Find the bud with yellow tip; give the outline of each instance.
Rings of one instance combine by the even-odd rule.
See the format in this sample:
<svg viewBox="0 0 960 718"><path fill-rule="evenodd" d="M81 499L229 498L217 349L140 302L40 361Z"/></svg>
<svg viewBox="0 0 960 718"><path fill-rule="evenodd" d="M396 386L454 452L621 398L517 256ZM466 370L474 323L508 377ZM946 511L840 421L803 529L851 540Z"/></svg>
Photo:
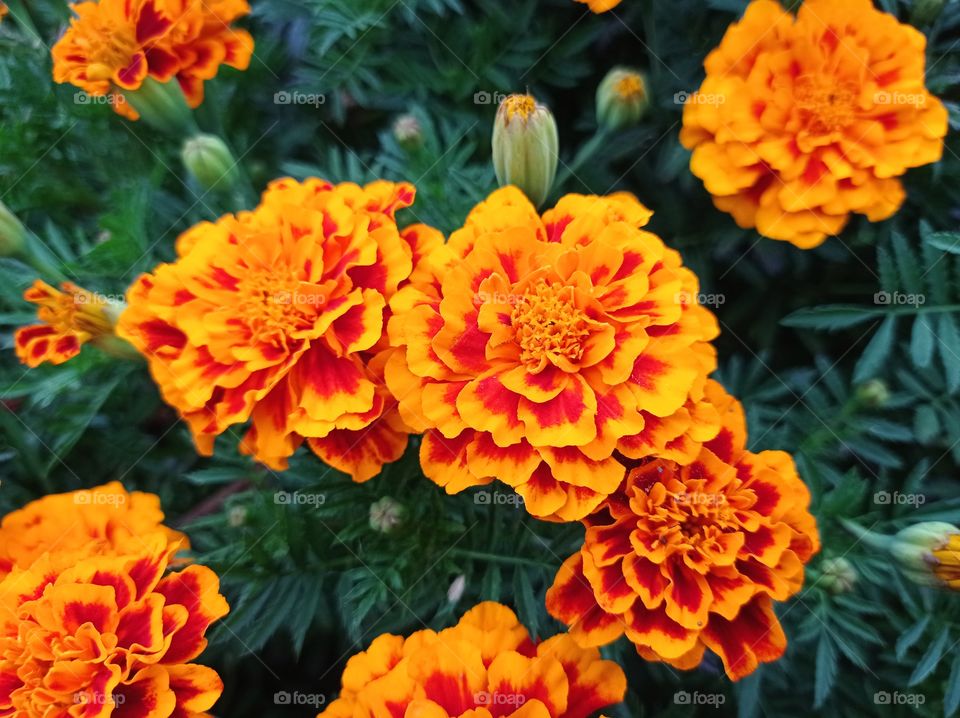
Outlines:
<svg viewBox="0 0 960 718"><path fill-rule="evenodd" d="M850 521L842 521L845 527L860 538L863 543L871 547L887 552L907 578L920 585L945 588L960 591L960 528L950 523L933 521L923 522L908 527L891 536L874 533Z"/></svg>
<svg viewBox="0 0 960 718"><path fill-rule="evenodd" d="M598 124L605 129L616 130L636 125L642 118L650 104L645 79L639 71L622 67L618 67L611 70L604 78L598 87L596 96Z"/></svg>
<svg viewBox="0 0 960 718"><path fill-rule="evenodd" d="M548 197L556 176L558 160L559 145L556 121L547 107L539 103L530 95L515 94L509 96L500 104L494 126L492 146L495 171L500 186L514 185L521 189L535 205L540 206Z"/></svg>
<svg viewBox="0 0 960 718"><path fill-rule="evenodd" d="M16 216L0 201L0 257L8 257L20 255L24 251L27 234L26 229Z"/></svg>
<svg viewBox="0 0 960 718"><path fill-rule="evenodd" d="M239 176L238 165L231 152L222 139L211 134L197 134L184 143L181 154L183 162L188 171L205 190L228 190L234 186Z"/></svg>
<svg viewBox="0 0 960 718"><path fill-rule="evenodd" d="M150 77L146 77L139 88L133 90L121 89L123 96L146 123L158 130L174 136L182 136L196 132L196 125L190 108L178 82L174 80L162 83Z"/></svg>

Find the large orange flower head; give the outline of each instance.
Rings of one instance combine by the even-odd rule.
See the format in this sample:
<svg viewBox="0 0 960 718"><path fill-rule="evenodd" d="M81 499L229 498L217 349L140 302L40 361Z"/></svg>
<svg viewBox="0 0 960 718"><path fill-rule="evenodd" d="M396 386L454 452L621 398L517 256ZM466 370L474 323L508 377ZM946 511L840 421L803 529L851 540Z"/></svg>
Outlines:
<svg viewBox="0 0 960 718"><path fill-rule="evenodd" d="M536 645L511 609L496 603L482 603L465 614L456 626L442 631L422 630L406 638L385 634L374 640L369 649L350 658L344 671L340 698L319 714L318 718L372 718L376 716L395 716L399 718L588 718L600 709L622 701L626 691L626 676L617 664L602 660L598 650L580 648L569 636L559 635Z"/></svg>
<svg viewBox="0 0 960 718"><path fill-rule="evenodd" d="M20 328L15 332L15 351L21 362L32 368L46 362L59 365L78 355L83 344L113 335L120 307L102 296L85 290L70 282L63 282L60 291L39 279L23 294L26 300L38 306L38 318L41 323Z"/></svg>
<svg viewBox="0 0 960 718"><path fill-rule="evenodd" d="M658 237L641 228L652 214L629 194L596 197L569 195L541 217L518 189L507 186L474 209L463 228L452 235L449 242L428 255L392 302L391 343L401 348L387 362L386 377L407 423L425 432L420 458L425 474L452 493L499 478L516 489L533 515L567 521L582 519L621 484L622 469L613 452L638 459L655 453L690 462L702 441L716 436L720 419L704 397L706 377L716 364L710 341L718 333L715 317L697 303L698 279Z"/></svg>
<svg viewBox="0 0 960 718"><path fill-rule="evenodd" d="M0 715L21 718L46 718L50 716L79 716L99 718L121 715L142 718L161 716L206 716L224 688L218 674L208 667L191 663L206 647L206 628L229 611L216 575L206 567L191 566L178 573L165 573L174 550L162 532L133 537L122 555L88 557L67 568L51 564L45 555L28 569L16 569L0 583Z"/></svg>
<svg viewBox="0 0 960 718"><path fill-rule="evenodd" d="M253 421L241 449L272 468L281 469L305 439L322 459L362 481L374 476L385 462L400 458L408 436L382 380L385 342L382 338L387 302L410 273L415 252L442 238L434 230L418 225L399 232L393 213L414 201L412 185L377 182L365 187L310 179L303 183L285 179L272 183L257 209L196 226L178 239L178 260L139 278L128 293L128 304L117 331L145 355L164 397L187 421L201 453L212 454L214 439L233 425Z"/></svg>
<svg viewBox="0 0 960 718"><path fill-rule="evenodd" d="M786 639L771 605L801 590L805 564L820 547L815 520L808 510L809 492L797 475L791 458L783 452L767 451L757 454L745 450L744 418L739 403L728 396L714 396L715 403L724 410L724 427L715 439L705 444L697 460L688 466L653 458L633 463L620 490L584 523L587 527L584 548L564 563L546 597L549 612L570 626L570 635L583 646L602 646L625 634L643 657L686 669L697 666L708 648L721 658L729 678L736 680L754 671L759 663L776 660L785 650Z"/></svg>
<svg viewBox="0 0 960 718"><path fill-rule="evenodd" d="M113 95L113 109L131 119L138 119L138 114L122 97L123 90L138 90L147 77L162 83L178 81L190 106L197 107L203 100L203 81L214 78L221 63L242 70L248 67L253 50L253 39L246 31L232 28L230 24L251 11L247 0L98 0L74 4L72 8L76 16L65 33L52 50L55 82L72 84L94 96Z"/></svg>
<svg viewBox="0 0 960 718"><path fill-rule="evenodd" d="M899 177L909 169L939 160L947 127L947 111L925 88L925 37L921 32L874 8L871 0L805 0L796 18L773 0L753 0L741 21L731 26L719 46L705 60L706 80L685 105L681 141L692 150L691 171L703 180L718 209L731 213L740 227L755 227L760 234L805 248L813 248L842 230L852 213L864 214L872 221L884 220L896 212L906 197Z"/></svg>
<svg viewBox="0 0 960 718"><path fill-rule="evenodd" d="M185 535L163 525L164 516L157 495L139 492L127 492L118 481L91 489L46 496L6 515L0 524L0 580L16 567L27 569L44 554L50 553L49 560L65 569L80 558L98 555L116 555L127 551L131 542L138 542L136 537L149 533L158 533L166 536L170 546L188 550L189 543Z"/></svg>

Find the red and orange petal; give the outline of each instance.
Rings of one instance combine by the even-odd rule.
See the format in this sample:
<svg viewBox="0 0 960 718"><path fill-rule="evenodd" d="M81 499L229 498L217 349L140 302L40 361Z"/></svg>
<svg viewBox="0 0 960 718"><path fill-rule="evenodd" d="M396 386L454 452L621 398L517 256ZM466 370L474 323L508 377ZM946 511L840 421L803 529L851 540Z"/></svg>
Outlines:
<svg viewBox="0 0 960 718"><path fill-rule="evenodd" d="M692 150L691 171L703 180L717 207L731 214L741 228L755 227L760 234L812 249L844 228L851 214L864 214L871 221L880 221L894 214L906 198L899 177L911 168L939 161L947 128L947 109L925 87L925 37L921 32L876 9L870 0L837 3L830 0L806 0L795 17L773 0L753 0L740 22L731 25L720 45L705 59L706 80L685 105L681 141Z"/></svg>
<svg viewBox="0 0 960 718"><path fill-rule="evenodd" d="M421 258L408 283L391 299L390 341L397 349L384 366L387 384L398 401L401 418L413 429L426 432L420 455L425 474L452 493L501 478L523 496L529 512L539 517L566 521L583 519L620 485L622 469L612 456L618 451L635 459L666 451L679 460L693 460L702 442L716 436L720 420L706 398L707 376L716 366L715 353L709 343L719 333L715 317L696 303L698 280L658 237L642 229L652 214L633 197L622 193L604 197L568 195L541 217L518 189L499 189L470 213L465 226Z"/></svg>
<svg viewBox="0 0 960 718"><path fill-rule="evenodd" d="M177 409L189 426L201 453L211 454L215 438L234 425L251 422L240 450L274 469L285 469L289 458L305 440L319 456L358 481L366 481L403 453L408 431L382 378L389 358L384 333L388 302L412 272L413 257L438 242L435 230L419 225L400 232L394 214L414 201L414 187L405 183L376 182L364 187L312 179L301 182L281 178L270 185L256 209L198 225L184 233L177 242L178 260L139 278L128 293L128 305L117 330L144 355L166 401Z"/></svg>
<svg viewBox="0 0 960 718"><path fill-rule="evenodd" d="M64 568L80 558L96 555L117 555L127 552L132 541L143 535L158 533L164 536L169 547L180 550L189 549L189 542L184 534L163 525L164 516L157 495L138 492L127 492L119 482L113 482L96 488L46 496L6 515L0 524L0 580L16 567L26 570L44 554L51 553L51 561Z"/></svg>
<svg viewBox="0 0 960 718"><path fill-rule="evenodd" d="M222 64L243 70L248 67L253 50L253 38L245 31L232 28L232 23L250 12L249 4L244 0L216 0L202 3L160 0L141 0L133 3L122 0L97 0L78 3L72 6L75 16L66 32L52 50L54 80L61 83L68 82L93 95L120 96L124 90L137 90L148 77L161 83L178 82L190 106L197 107L203 100L203 82L213 78ZM111 105L120 114L132 119L138 119L138 113L126 102L115 102Z"/></svg>
<svg viewBox="0 0 960 718"><path fill-rule="evenodd" d="M585 718L624 699L627 678L617 664L602 660L598 650L581 648L567 635L556 636L536 645L510 608L494 603L482 603L464 615L456 626L437 633L425 629L405 638L386 634L375 639L368 650L351 657L343 674L341 695L319 716L362 718L384 715L433 716L440 718L489 718L494 715L515 718Z"/></svg>
<svg viewBox="0 0 960 718"><path fill-rule="evenodd" d="M217 674L207 667L187 662L204 650L206 628L229 611L212 570L197 565L165 576L173 550L162 533L140 535L135 546L122 555L91 555L79 558L68 567L58 565L54 554L43 554L30 568L15 568L0 584L0 710L0 714L36 718L51 715L76 715L77 705L88 706L83 715L194 715L211 708L224 688Z"/></svg>
<svg viewBox="0 0 960 718"><path fill-rule="evenodd" d="M583 549L564 563L546 597L549 612L570 627L570 634L581 646L602 646L626 634L644 658L663 661L683 670L697 666L707 648L721 657L728 675L736 681L754 670L759 663L777 659L787 643L772 608L772 601L784 601L802 589L805 564L820 547L816 522L809 510L810 495L786 453L769 451L755 454L745 450L746 434L742 407L714 386L709 391L714 407L724 420L720 433L703 445L696 459L685 466L669 459L649 458L631 462L622 487L584 521L587 528Z"/></svg>
<svg viewBox="0 0 960 718"><path fill-rule="evenodd" d="M34 368L45 362L59 365L78 355L83 344L113 332L114 316L110 303L104 298L65 281L58 290L39 279L23 294L26 300L38 306L38 317L40 324L19 328L15 334L15 351L21 362L29 367Z"/></svg>

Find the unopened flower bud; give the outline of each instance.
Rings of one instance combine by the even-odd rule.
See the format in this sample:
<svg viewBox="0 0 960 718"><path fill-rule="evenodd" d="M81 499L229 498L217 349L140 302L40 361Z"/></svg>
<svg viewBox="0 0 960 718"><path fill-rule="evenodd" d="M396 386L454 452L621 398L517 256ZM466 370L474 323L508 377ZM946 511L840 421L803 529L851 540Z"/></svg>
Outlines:
<svg viewBox="0 0 960 718"><path fill-rule="evenodd" d="M960 528L948 523L931 521L919 523L902 530L893 537L890 546L890 554L909 578L922 585L948 586L960 591Z"/></svg>
<svg viewBox="0 0 960 718"><path fill-rule="evenodd" d="M889 401L890 395L889 389L885 383L878 379L874 379L867 382L860 386L856 390L856 397L865 405L872 408L881 408Z"/></svg>
<svg viewBox="0 0 960 718"><path fill-rule="evenodd" d="M226 144L217 136L206 134L199 134L187 140L182 149L182 161L189 172L205 190L228 190L234 185L238 177L237 163Z"/></svg>
<svg viewBox="0 0 960 718"><path fill-rule="evenodd" d="M610 130L616 130L636 125L642 118L650 104L644 77L640 72L627 68L619 67L611 70L600 83L597 90L596 99L598 125Z"/></svg>
<svg viewBox="0 0 960 718"><path fill-rule="evenodd" d="M369 522L372 529L378 532L386 534L390 533L402 523L404 517L405 511L404 507L391 497L384 497L371 505L370 509Z"/></svg>
<svg viewBox="0 0 960 718"><path fill-rule="evenodd" d="M397 118L393 126L393 131L394 137L400 146L408 150L415 149L423 145L423 136L421 124L417 118L410 114L405 114Z"/></svg>
<svg viewBox="0 0 960 718"><path fill-rule="evenodd" d="M228 525L233 528L239 528L245 525L247 520L248 512L246 506L234 506L229 509L227 516Z"/></svg>
<svg viewBox="0 0 960 718"><path fill-rule="evenodd" d="M510 95L500 105L495 122L492 141L494 166L500 186L514 185L521 189L534 204L539 206L547 199L556 176L559 149L557 125L551 112L529 95Z"/></svg>
<svg viewBox="0 0 960 718"><path fill-rule="evenodd" d="M26 239L26 229L16 216L0 201L0 256L5 257L14 256L23 252Z"/></svg>
<svg viewBox="0 0 960 718"><path fill-rule="evenodd" d="M142 120L156 129L174 136L185 136L196 132L195 122L179 83L174 79L164 84L148 76L137 90L121 90L125 99L137 112Z"/></svg>
<svg viewBox="0 0 960 718"><path fill-rule="evenodd" d="M856 583L858 575L852 564L843 557L824 560L821 566L822 574L819 582L827 592L835 594L847 593L852 590Z"/></svg>

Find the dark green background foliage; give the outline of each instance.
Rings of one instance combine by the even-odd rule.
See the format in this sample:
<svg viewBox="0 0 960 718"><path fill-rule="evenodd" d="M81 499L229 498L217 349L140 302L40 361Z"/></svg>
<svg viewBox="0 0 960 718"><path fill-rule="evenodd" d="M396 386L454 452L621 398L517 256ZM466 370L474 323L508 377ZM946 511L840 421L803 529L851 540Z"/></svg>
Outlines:
<svg viewBox="0 0 960 718"><path fill-rule="evenodd" d="M955 715L960 704L960 598L913 586L840 526L841 517L887 533L925 518L960 522L960 327L960 146L951 135L942 162L907 175L908 202L894 219L878 225L855 218L843 235L808 253L741 229L713 207L677 139L682 112L673 95L699 86L702 60L745 6L744 0L626 0L613 14L594 16L569 0L260 0L248 23L258 43L249 71L221 70L197 116L202 128L228 138L256 191L281 174L361 181L382 177L416 182L419 200L401 221L425 221L450 232L494 186L488 141L496 105L475 103L475 94L529 90L555 110L560 127L563 183L555 192L631 190L656 212L652 227L700 274L704 292L721 295L720 379L747 407L753 448L791 451L812 492L825 548L810 564L806 590L779 609L790 641L786 657L732 686L714 660L683 674L640 660L625 642L606 651L629 672L631 691L616 716L720 715L773 716ZM219 571L234 611L214 633L205 660L218 668L228 687L216 713L235 717L312 715L309 707L275 707L273 694L280 690L335 695L344 660L382 632L445 626L481 598L505 601L541 637L561 629L544 611L544 592L561 560L578 548L582 529L538 523L511 506L477 503L476 492L449 498L418 473L415 443L403 460L366 485L356 485L304 453L280 476L236 456L237 431L218 441L218 459L201 459L140 365L112 362L92 349L62 367L24 371L10 350L12 329L33 317L20 295L34 272L9 260L0 264L0 320L5 327L0 358L0 513L46 494L120 479L128 486L160 493L170 521L190 532L199 558ZM0 195L82 285L111 295L121 292L139 273L172 256L175 236L193 224L238 208L237 199L204 192L181 173L178 141L114 116L107 107L77 104L73 87L52 85L48 50L69 16L62 1L30 0L38 41L13 21L0 25ZM597 140L592 97L599 79L615 64L635 65L647 72L653 104L642 126ZM949 103L955 128L960 46L960 6L953 1L927 32L929 86ZM389 536L370 530L369 506L385 495L406 507L405 523ZM826 591L822 563L840 556L852 562L859 579L847 592ZM423 125L423 147L403 150L391 133L396 117L411 111ZM325 94L320 107L274 104L276 91ZM277 504L276 491L323 493L321 507ZM722 707L677 705L677 691L723 695ZM878 291L924 295L921 306L875 304ZM881 6L909 22L912 3L881 0ZM923 705L877 705L877 692L908 698ZM922 496L922 505L882 501L883 493ZM456 605L448 600L448 587L462 575L466 590Z"/></svg>

